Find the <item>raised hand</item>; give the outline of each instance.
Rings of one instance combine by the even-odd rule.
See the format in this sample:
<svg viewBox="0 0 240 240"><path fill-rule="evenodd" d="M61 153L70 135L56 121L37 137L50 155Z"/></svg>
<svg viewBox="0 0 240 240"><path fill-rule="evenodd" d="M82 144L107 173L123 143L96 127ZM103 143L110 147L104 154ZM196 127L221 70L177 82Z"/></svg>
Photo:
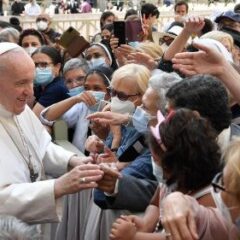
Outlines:
<svg viewBox="0 0 240 240"><path fill-rule="evenodd" d="M192 17L186 18L185 22L184 31L187 31L190 35L193 34L197 34L201 31L205 24L204 19L203 17L193 16Z"/></svg>
<svg viewBox="0 0 240 240"><path fill-rule="evenodd" d="M216 75L220 74L222 70L222 66L224 63L224 61L221 55L215 50L200 44L195 43L192 45L200 50L201 51L195 52L188 52L180 53L176 54L172 60L174 68L179 70L186 75L205 74L209 74Z"/></svg>

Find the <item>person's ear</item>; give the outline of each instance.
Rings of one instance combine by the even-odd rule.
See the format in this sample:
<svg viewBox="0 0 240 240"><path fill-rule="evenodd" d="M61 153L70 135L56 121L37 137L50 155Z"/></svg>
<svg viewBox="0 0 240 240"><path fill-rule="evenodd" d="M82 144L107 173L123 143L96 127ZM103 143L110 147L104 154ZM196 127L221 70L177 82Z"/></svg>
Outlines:
<svg viewBox="0 0 240 240"><path fill-rule="evenodd" d="M58 76L61 68L61 63L57 63L59 64L54 65L54 75L57 76Z"/></svg>

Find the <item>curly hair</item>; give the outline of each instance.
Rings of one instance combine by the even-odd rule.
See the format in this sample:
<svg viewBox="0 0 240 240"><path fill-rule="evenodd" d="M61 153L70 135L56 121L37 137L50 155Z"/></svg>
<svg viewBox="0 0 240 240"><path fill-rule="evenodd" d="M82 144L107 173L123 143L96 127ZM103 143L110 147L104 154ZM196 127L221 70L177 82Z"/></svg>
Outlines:
<svg viewBox="0 0 240 240"><path fill-rule="evenodd" d="M224 129L229 127L231 120L231 112L229 107L228 98L227 92L223 84L215 77L208 75L196 75L192 77L187 78L171 87L165 96L172 102L174 108L186 108L198 111L202 117L204 117L208 119L212 125L213 128L219 133Z"/></svg>
<svg viewBox="0 0 240 240"><path fill-rule="evenodd" d="M47 42L45 38L42 33L35 29L29 28L30 29L26 29L22 31L19 37L19 43L17 43L21 46L22 46L22 42L24 37L31 35L31 36L35 36L39 39L39 43L40 41L41 45L43 45L47 44Z"/></svg>
<svg viewBox="0 0 240 240"><path fill-rule="evenodd" d="M197 112L186 109L179 109L172 113L171 117L164 121L159 127L161 139L167 150L162 157L162 166L165 171L171 175L169 182L177 182L178 189L190 191L198 190L203 187L208 186L215 174L222 168L221 163L221 155L216 140L217 135L207 120L203 118L201 118Z"/></svg>

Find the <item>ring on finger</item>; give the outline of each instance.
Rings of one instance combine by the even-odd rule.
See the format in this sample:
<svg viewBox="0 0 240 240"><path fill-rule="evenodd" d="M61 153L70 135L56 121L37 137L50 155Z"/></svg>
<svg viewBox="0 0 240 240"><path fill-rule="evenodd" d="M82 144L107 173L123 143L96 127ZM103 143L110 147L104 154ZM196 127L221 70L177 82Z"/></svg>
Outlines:
<svg viewBox="0 0 240 240"><path fill-rule="evenodd" d="M171 233L167 232L165 232L165 236L166 240L171 239Z"/></svg>
<svg viewBox="0 0 240 240"><path fill-rule="evenodd" d="M80 184L86 183L86 179L87 178L84 177L80 178L79 183L80 181Z"/></svg>

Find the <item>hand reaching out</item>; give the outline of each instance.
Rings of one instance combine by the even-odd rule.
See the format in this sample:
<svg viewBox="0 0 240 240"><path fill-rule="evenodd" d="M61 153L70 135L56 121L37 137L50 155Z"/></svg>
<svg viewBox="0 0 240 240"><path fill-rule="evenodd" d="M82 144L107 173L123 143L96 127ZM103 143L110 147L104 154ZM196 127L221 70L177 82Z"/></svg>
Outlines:
<svg viewBox="0 0 240 240"><path fill-rule="evenodd" d="M217 75L221 73L224 63L225 60L222 57L217 51L205 46L200 44L195 43L192 45L200 50L201 51L195 52L185 52L176 54L172 60L174 68L180 70L183 74L187 75L204 74L208 74Z"/></svg>

